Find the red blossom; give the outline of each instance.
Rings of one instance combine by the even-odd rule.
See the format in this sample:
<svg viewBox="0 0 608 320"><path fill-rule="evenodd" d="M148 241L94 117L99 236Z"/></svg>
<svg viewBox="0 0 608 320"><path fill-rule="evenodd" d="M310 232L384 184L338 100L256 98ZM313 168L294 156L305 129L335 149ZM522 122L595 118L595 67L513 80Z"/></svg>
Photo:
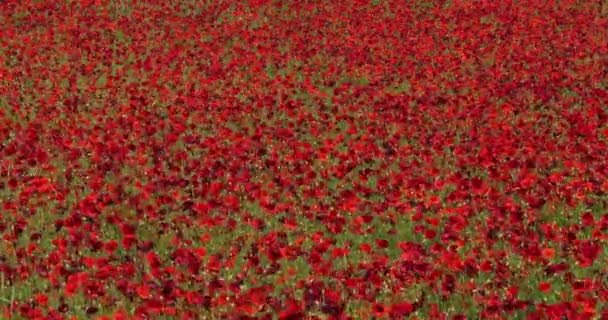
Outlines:
<svg viewBox="0 0 608 320"><path fill-rule="evenodd" d="M333 1L110 1L50 2L0 0L0 203L0 273L6 301L0 305L3 318L58 319L81 316L115 319L177 318L292 319L402 318L463 319L463 310L472 310L474 318L509 318L524 311L529 319L596 319L608 297L603 281L608 224L605 201L608 185L608 117L606 7L601 1L498 2L373 0ZM402 300L421 290L419 300Z"/></svg>

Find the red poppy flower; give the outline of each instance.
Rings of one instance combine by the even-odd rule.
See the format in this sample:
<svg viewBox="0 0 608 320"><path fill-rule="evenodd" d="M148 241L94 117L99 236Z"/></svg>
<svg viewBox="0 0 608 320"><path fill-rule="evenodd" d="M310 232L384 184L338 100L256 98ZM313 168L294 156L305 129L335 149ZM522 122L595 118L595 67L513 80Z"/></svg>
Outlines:
<svg viewBox="0 0 608 320"><path fill-rule="evenodd" d="M546 293L548 293L551 289L551 283L547 282L540 282L538 286L538 288L541 292Z"/></svg>

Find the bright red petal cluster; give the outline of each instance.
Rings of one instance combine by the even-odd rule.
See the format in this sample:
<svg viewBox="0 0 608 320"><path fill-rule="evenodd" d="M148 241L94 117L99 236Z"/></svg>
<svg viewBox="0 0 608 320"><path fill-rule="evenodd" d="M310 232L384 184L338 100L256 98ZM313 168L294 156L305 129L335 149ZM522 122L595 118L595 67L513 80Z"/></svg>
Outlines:
<svg viewBox="0 0 608 320"><path fill-rule="evenodd" d="M608 2L604 1L464 1L460 0L220 1L29 1L0 1L0 318L13 319L470 319L608 319Z"/></svg>

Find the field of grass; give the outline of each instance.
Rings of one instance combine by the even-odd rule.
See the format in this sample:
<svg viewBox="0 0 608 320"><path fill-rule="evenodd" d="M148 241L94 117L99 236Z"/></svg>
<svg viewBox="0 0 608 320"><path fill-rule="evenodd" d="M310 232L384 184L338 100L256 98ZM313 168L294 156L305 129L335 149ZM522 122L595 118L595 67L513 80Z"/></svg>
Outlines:
<svg viewBox="0 0 608 320"><path fill-rule="evenodd" d="M319 0L45 1L0 1L0 319L584 319L608 319L608 1Z"/></svg>

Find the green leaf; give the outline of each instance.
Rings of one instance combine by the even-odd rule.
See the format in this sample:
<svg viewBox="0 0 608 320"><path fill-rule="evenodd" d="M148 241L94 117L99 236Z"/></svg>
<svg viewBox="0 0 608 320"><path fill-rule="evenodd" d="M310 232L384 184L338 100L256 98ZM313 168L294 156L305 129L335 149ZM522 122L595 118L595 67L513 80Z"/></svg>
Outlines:
<svg viewBox="0 0 608 320"><path fill-rule="evenodd" d="M105 74L103 74L97 79L96 83L96 87L100 88L105 86L107 83L107 79Z"/></svg>

